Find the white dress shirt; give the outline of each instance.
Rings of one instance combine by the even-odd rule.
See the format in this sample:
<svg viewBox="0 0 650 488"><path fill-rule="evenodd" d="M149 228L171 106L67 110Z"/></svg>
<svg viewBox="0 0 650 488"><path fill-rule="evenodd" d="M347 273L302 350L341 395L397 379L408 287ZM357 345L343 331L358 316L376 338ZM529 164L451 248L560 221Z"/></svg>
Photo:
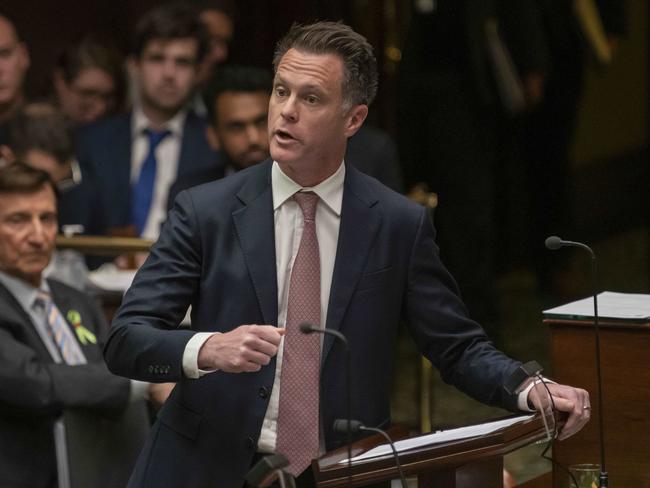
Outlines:
<svg viewBox="0 0 650 488"><path fill-rule="evenodd" d="M299 206L291 197L298 191L312 191L320 197L315 216L316 232L319 244L321 275L321 327L325 327L333 272L336 256L345 174L345 166L343 162L335 173L315 187L307 188L301 186L289 178L280 168L274 161L271 172L274 215L277 283L278 293L278 327L285 327L291 271L299 247L304 225L303 216ZM258 444L258 450L262 452L273 452L276 444L277 424L282 363L283 340L277 355L275 379ZM190 378L197 378L209 372L198 370L198 354L200 347L213 333L197 333L186 345L183 358L183 367L185 375Z"/></svg>
<svg viewBox="0 0 650 488"><path fill-rule="evenodd" d="M167 202L169 189L176 179L178 170L184 125L188 110L182 110L166 123L164 129L170 130L170 134L161 141L156 148L155 152L157 164L151 207L141 237L153 240L158 238L161 225L167 217ZM131 123L132 131L132 145L130 181L132 186L137 182L145 159L149 150L149 143L148 138L144 131L152 126L142 109L136 106L133 110Z"/></svg>

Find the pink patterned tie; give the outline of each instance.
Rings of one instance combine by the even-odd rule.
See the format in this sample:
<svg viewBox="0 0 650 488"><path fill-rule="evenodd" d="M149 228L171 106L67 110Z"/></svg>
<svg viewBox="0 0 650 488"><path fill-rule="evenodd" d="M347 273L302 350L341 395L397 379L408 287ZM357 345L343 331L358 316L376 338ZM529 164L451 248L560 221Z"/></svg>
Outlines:
<svg viewBox="0 0 650 488"><path fill-rule="evenodd" d="M296 477L309 466L312 459L319 455L319 384L320 362L320 337L316 334L305 335L300 332L299 327L301 323L307 322L315 326L320 326L320 268L319 249L315 226L315 212L319 198L314 192L298 192L293 197L302 210L304 221L304 228L299 248L292 268L288 298L286 325L282 363L276 451L285 455L290 463L287 471Z"/></svg>

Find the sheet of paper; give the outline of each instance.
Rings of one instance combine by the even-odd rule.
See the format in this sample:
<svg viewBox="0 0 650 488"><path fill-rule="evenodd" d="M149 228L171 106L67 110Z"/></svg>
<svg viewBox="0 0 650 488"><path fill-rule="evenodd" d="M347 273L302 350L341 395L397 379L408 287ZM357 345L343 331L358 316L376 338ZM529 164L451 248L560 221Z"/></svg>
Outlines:
<svg viewBox="0 0 650 488"><path fill-rule="evenodd" d="M598 313L600 318L606 318L624 320L637 320L639 321L650 320L650 295L646 294L635 294L611 292L608 291L598 294ZM544 316L551 317L582 318L593 318L594 314L593 296L584 299L543 311Z"/></svg>
<svg viewBox="0 0 650 488"><path fill-rule="evenodd" d="M88 274L88 279L91 285L102 290L120 292L124 293L130 286L135 276L136 270L121 270L111 263L104 265Z"/></svg>
<svg viewBox="0 0 650 488"><path fill-rule="evenodd" d="M535 416L531 414L506 419L488 422L482 424L440 431L433 433L403 440L394 443L397 451L399 453L426 446L460 440L485 435L527 420ZM392 454L392 450L389 444L383 444L372 449L358 456L352 458L353 463L355 461ZM345 459L338 464L345 464L349 461Z"/></svg>

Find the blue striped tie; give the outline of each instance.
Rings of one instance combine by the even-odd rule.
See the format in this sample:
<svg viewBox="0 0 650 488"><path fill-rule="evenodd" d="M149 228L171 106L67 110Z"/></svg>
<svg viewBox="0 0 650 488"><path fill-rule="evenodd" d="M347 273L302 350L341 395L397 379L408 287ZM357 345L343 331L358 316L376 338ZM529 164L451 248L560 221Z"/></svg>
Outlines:
<svg viewBox="0 0 650 488"><path fill-rule="evenodd" d="M145 129L144 132L148 137L149 149L146 157L144 161L137 181L132 187L132 221L136 228L137 234L139 237L144 230L149 213L153 197L157 163L155 151L160 142L171 133L169 130L159 131L154 131L150 129Z"/></svg>

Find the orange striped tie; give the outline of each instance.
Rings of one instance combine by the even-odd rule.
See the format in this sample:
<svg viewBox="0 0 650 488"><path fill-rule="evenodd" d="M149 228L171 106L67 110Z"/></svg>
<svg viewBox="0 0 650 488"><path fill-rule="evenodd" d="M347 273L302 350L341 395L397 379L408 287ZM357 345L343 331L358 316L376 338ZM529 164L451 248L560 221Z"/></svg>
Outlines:
<svg viewBox="0 0 650 488"><path fill-rule="evenodd" d="M75 339L68 325L62 316L59 310L53 302L49 293L43 290L39 290L34 304L42 307L45 312L46 316L45 324L49 335L58 348L64 362L69 365L85 364L86 360L78 345L74 343Z"/></svg>

